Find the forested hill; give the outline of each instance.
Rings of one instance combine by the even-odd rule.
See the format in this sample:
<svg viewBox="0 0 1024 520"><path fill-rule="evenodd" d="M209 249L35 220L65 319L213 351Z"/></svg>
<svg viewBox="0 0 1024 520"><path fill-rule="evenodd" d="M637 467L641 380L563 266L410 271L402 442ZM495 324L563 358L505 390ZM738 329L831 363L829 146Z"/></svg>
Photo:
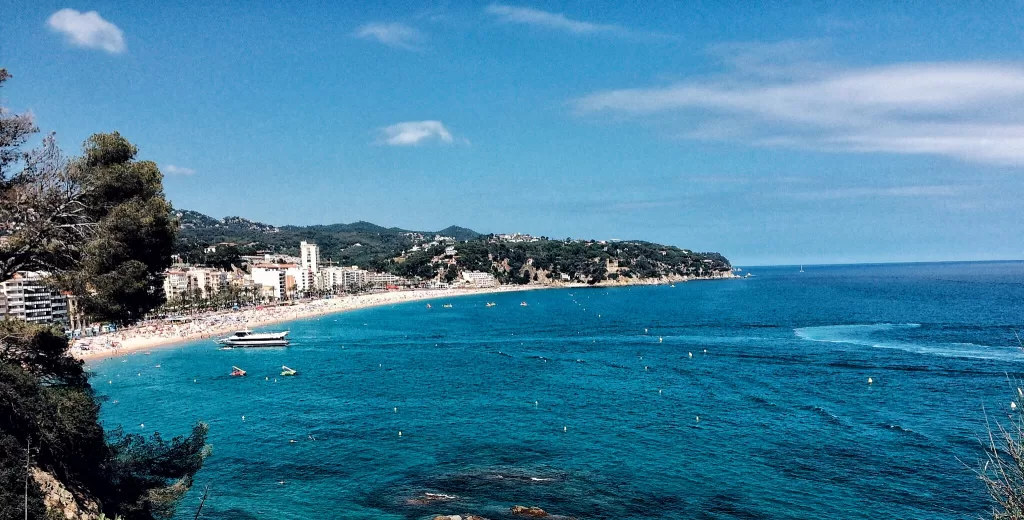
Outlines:
<svg viewBox="0 0 1024 520"><path fill-rule="evenodd" d="M438 278L455 279L465 271L491 272L502 282L516 284L565 282L608 283L732 276L732 266L725 257L717 253L701 253L675 247L640 241L555 240L530 237L524 241L509 241L493 235L482 235L469 229L454 226L435 232L417 232L396 228L387 228L366 222L311 226L273 226L237 217L217 219L192 211L177 211L182 230L177 251L193 262L212 260L201 252L207 246L227 242L235 245L231 249L242 255L264 249L283 254L297 254L300 241L310 241L319 245L322 259L340 265L354 265L423 280ZM437 234L452 240L434 240Z"/></svg>
<svg viewBox="0 0 1024 520"><path fill-rule="evenodd" d="M344 265L366 265L378 259L391 257L412 246L418 235L430 240L436 235L450 237L459 242L479 238L481 234L466 228L453 226L437 231L412 231L394 227L388 228L364 221L354 223L306 226L274 226L234 216L217 219L198 212L187 210L175 210L182 228L177 249L178 254L190 255L206 246L225 242L235 244L243 254L264 250L285 254L297 255L300 242L304 240L319 244L322 258Z"/></svg>
<svg viewBox="0 0 1024 520"><path fill-rule="evenodd" d="M386 261L376 267L407 277L431 278L437 272L450 282L465 271L492 272L502 284L546 284L566 282L595 284L600 283L616 283L665 282L697 278L716 278L733 276L731 263L719 253L700 253L669 246L639 241L556 240L540 239L528 242L506 242L490 236L454 245L455 252L438 246Z"/></svg>

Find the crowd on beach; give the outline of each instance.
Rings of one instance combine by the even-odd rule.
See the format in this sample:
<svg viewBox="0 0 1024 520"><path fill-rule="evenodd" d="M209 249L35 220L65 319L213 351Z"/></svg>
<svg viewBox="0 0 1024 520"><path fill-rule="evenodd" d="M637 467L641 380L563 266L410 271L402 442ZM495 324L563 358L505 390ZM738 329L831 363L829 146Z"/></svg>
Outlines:
<svg viewBox="0 0 1024 520"><path fill-rule="evenodd" d="M109 357L157 346L191 340L218 337L239 330L359 308L400 303L408 301L486 292L495 292L512 289L490 288L486 289L456 289L395 291L345 296L305 301L284 305L250 307L234 310L210 312L191 316L149 320L108 333L73 340L70 351L73 356L82 359Z"/></svg>

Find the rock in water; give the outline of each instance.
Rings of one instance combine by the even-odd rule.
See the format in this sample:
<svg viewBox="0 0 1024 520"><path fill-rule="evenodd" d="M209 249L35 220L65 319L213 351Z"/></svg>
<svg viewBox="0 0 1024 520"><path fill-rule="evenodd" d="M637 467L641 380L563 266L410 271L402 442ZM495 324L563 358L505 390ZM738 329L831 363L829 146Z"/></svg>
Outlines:
<svg viewBox="0 0 1024 520"><path fill-rule="evenodd" d="M550 515L545 511L538 507L529 507L518 505L516 505L511 508L510 512L515 515L536 518L548 517Z"/></svg>

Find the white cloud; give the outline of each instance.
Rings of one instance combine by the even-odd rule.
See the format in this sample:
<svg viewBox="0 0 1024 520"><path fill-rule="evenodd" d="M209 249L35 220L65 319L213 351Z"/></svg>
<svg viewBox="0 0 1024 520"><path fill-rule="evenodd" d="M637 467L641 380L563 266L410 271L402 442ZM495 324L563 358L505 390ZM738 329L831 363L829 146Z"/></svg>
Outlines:
<svg viewBox="0 0 1024 520"><path fill-rule="evenodd" d="M391 47L409 50L417 50L419 43L423 40L423 36L421 32L414 28L400 23L368 23L358 28L353 32L353 36L363 39L373 40Z"/></svg>
<svg viewBox="0 0 1024 520"><path fill-rule="evenodd" d="M176 166L171 164L163 165L162 171L167 174L171 175L190 176L196 174L195 170L189 168Z"/></svg>
<svg viewBox="0 0 1024 520"><path fill-rule="evenodd" d="M456 140L448 129L440 121L429 120L425 121L413 121L396 123L381 129L381 142L388 145L397 146L411 146L434 140L446 143L452 143Z"/></svg>
<svg viewBox="0 0 1024 520"><path fill-rule="evenodd" d="M689 117L689 127L680 131L682 138L741 141L760 146L811 148L819 150L941 155L968 161L1024 166L1024 67L1014 64L975 62L913 63L861 68L844 68L803 61L789 57L774 66L772 57L748 52L728 61L734 70L723 76L691 80L665 86L597 92L572 102L579 113L617 113L648 118L667 113ZM792 55L793 48L781 48Z"/></svg>
<svg viewBox="0 0 1024 520"><path fill-rule="evenodd" d="M123 33L117 26L101 17L96 11L82 12L69 8L65 8L54 13L48 18L47 23L52 30L64 34L68 43L80 47L103 50L109 53L123 53L126 49Z"/></svg>
<svg viewBox="0 0 1024 520"><path fill-rule="evenodd" d="M577 35L602 35L622 37L647 38L666 38L664 34L649 32L634 31L619 25L596 23L571 19L561 13L550 12L532 8L512 6L494 3L485 8L484 12L495 17L501 22L525 25L566 32Z"/></svg>
<svg viewBox="0 0 1024 520"><path fill-rule="evenodd" d="M623 33L627 32L624 28L614 25L602 24L573 20L560 13L553 13L531 8L519 7L497 4L492 4L485 9L486 13L493 15L505 22L538 26L565 31L577 34L615 33Z"/></svg>

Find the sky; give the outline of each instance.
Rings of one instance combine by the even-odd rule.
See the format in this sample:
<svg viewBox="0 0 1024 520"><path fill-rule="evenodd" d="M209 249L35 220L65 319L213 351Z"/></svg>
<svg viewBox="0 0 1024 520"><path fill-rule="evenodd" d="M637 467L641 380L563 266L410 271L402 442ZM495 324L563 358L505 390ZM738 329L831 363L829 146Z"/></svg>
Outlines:
<svg viewBox="0 0 1024 520"><path fill-rule="evenodd" d="M560 238L639 239L722 253L737 265L1024 259L1024 2L622 1L471 3L234 1L201 3L34 0L0 6L0 63L15 76L0 92L1 103L16 112L30 111L43 132L54 132L63 149L75 154L90 134L117 130L140 148L139 157L160 164L172 204L218 217L237 215L277 225L367 221L421 231L461 225L483 232L521 232Z"/></svg>

